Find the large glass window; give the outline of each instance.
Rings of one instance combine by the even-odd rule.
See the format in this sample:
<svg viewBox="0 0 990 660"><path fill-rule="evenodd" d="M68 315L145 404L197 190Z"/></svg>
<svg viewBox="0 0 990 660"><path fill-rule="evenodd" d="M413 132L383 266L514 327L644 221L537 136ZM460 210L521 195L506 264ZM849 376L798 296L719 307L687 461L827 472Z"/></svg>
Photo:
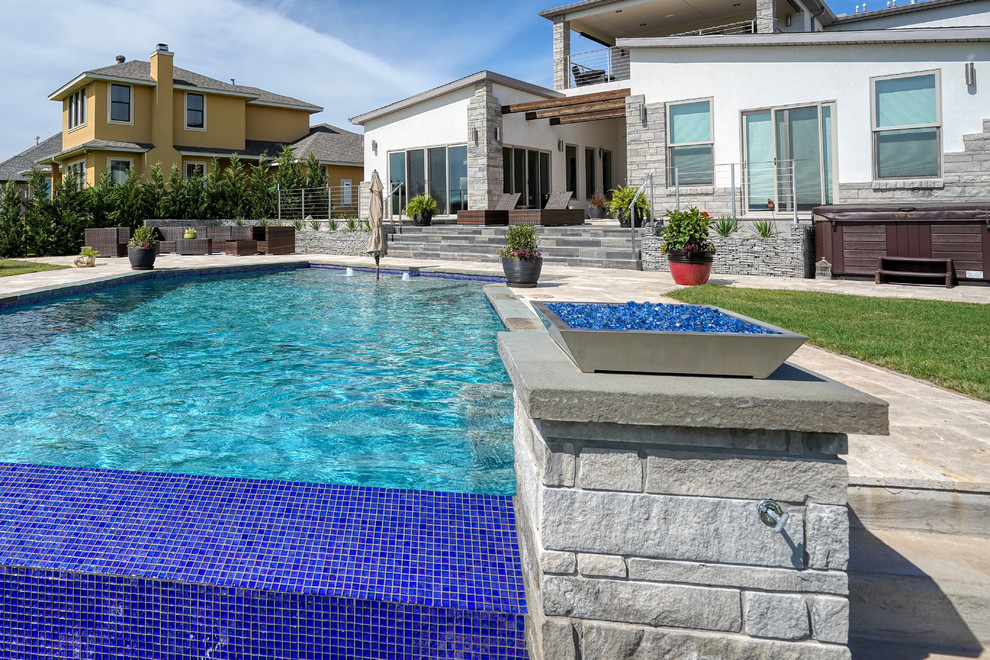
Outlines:
<svg viewBox="0 0 990 660"><path fill-rule="evenodd" d="M127 182L128 170L129 170L132 164L130 160L115 159L111 159L108 164L112 179L115 184L121 185Z"/></svg>
<svg viewBox="0 0 990 660"><path fill-rule="evenodd" d="M442 212L447 208L447 172L446 151L445 147L429 148L428 153L429 168L428 187L429 195L436 201L439 211Z"/></svg>
<svg viewBox="0 0 990 660"><path fill-rule="evenodd" d="M602 169L603 191L606 198L611 199L611 191L614 187L613 160L613 155L611 151L605 150L602 157Z"/></svg>
<svg viewBox="0 0 990 660"><path fill-rule="evenodd" d="M450 213L455 213L460 210L467 210L467 146L462 146L448 147L448 171L449 203Z"/></svg>
<svg viewBox="0 0 990 660"><path fill-rule="evenodd" d="M546 152L509 147L503 147L504 188L505 193L521 193L520 205L527 208L541 208L550 192L550 154Z"/></svg>
<svg viewBox="0 0 990 660"><path fill-rule="evenodd" d="M585 148L585 199L589 199L595 194L596 176L596 167L595 150L591 148Z"/></svg>
<svg viewBox="0 0 990 660"><path fill-rule="evenodd" d="M877 178L937 177L941 173L940 114L938 99L938 72L924 74L872 79L874 108L873 126L875 174Z"/></svg>
<svg viewBox="0 0 990 660"><path fill-rule="evenodd" d="M391 214L398 215L407 205L410 198L427 192L437 203L440 214L445 215L467 208L467 146L461 145L435 147L388 153L388 170L389 184L386 195L399 185L399 190L391 197Z"/></svg>
<svg viewBox="0 0 990 660"><path fill-rule="evenodd" d="M577 168L578 170L577 147L568 144L565 148L565 162L566 190L572 192L576 197L578 194L577 184L578 180Z"/></svg>
<svg viewBox="0 0 990 660"><path fill-rule="evenodd" d="M186 101L186 128L195 129L205 129L205 98L203 94L187 93L185 97Z"/></svg>
<svg viewBox="0 0 990 660"><path fill-rule="evenodd" d="M70 130L86 123L86 88L84 87L71 95L67 100L67 123Z"/></svg>
<svg viewBox="0 0 990 660"><path fill-rule="evenodd" d="M125 85L111 84L110 89L110 121L127 123L131 122L131 88Z"/></svg>
<svg viewBox="0 0 990 660"><path fill-rule="evenodd" d="M710 100L703 100L671 104L667 105L668 145L668 181L672 186L675 182L681 185L714 185L713 145Z"/></svg>

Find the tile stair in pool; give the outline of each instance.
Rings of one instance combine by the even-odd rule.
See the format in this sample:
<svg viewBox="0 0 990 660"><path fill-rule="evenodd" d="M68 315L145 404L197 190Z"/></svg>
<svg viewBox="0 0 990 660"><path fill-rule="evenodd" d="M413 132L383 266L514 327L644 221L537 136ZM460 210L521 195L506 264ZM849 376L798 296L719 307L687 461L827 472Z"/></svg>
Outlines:
<svg viewBox="0 0 990 660"><path fill-rule="evenodd" d="M0 463L0 657L29 659L95 657L164 658L526 658L523 629L525 606L511 497L491 496Z"/></svg>
<svg viewBox="0 0 990 660"><path fill-rule="evenodd" d="M577 266L637 270L637 259L633 259L629 228L586 226L576 227L539 227L539 246L544 258L544 263ZM389 256L428 259L487 261L498 261L497 251L504 243L505 227L469 227L453 225L438 225L428 227L402 226L401 231L389 235Z"/></svg>

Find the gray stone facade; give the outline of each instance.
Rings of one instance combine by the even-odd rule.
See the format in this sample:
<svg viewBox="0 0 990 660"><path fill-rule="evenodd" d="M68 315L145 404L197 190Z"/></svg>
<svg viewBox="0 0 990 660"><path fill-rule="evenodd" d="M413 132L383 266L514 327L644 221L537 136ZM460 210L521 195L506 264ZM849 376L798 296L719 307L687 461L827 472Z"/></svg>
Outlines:
<svg viewBox="0 0 990 660"><path fill-rule="evenodd" d="M493 85L490 81L477 83L474 94L469 102L467 114L468 128L467 164L468 170L468 208L481 210L493 208L499 195L503 192L502 115L499 100L494 96Z"/></svg>
<svg viewBox="0 0 990 660"><path fill-rule="evenodd" d="M342 229L331 231L324 228L318 231L308 230L297 231L295 235L296 247L296 252L306 254L320 254L350 256L365 255L370 233L366 231L349 231Z"/></svg>
<svg viewBox="0 0 990 660"><path fill-rule="evenodd" d="M899 181L877 180L879 181L839 184L839 201L844 204L898 202L966 202L986 199L990 193L990 118L983 121L982 133L963 135L964 150L960 152L950 152L943 155L943 177L939 179L919 179Z"/></svg>
<svg viewBox="0 0 990 660"><path fill-rule="evenodd" d="M785 221L778 223L778 235L765 238L754 235L746 228L728 237L713 236L712 240L716 247L716 256L712 271L714 275L753 275L803 278L813 276L814 240L810 223L795 224ZM661 250L661 239L650 232L642 234L641 255L643 270L669 272L669 265Z"/></svg>
<svg viewBox="0 0 990 660"><path fill-rule="evenodd" d="M666 150L665 123L665 104L661 103L646 104L644 95L626 97L626 107L627 179L628 185L638 186L642 184L651 170L655 170L655 187L665 187ZM646 109L645 122L642 115L644 105Z"/></svg>
<svg viewBox="0 0 990 660"><path fill-rule="evenodd" d="M553 18L553 51L554 73L554 89L559 91L569 88L570 76L568 67L570 52L570 24L561 16Z"/></svg>
<svg viewBox="0 0 990 660"><path fill-rule="evenodd" d="M756 29L757 33L771 33L779 31L777 20L777 4L776 0L757 0L756 5Z"/></svg>
<svg viewBox="0 0 990 660"><path fill-rule="evenodd" d="M661 657L847 659L848 626L848 520L846 512L847 468L837 455L846 450L846 435L818 424L806 401L825 402L850 432L885 432L885 404L835 383L836 391L803 391L808 383L793 381L773 396L774 414L784 412L793 430L783 430L768 418L751 416L752 405L776 386L768 381L748 381L744 394L735 379L706 379L697 393L693 378L580 374L545 332L518 332L500 336L500 350L516 390L514 435L517 482L516 513L528 606L527 639L531 659L614 660ZM756 513L759 500L775 498L790 515L782 534L761 523ZM682 427L663 421L679 409ZM599 403L589 408L588 396Z"/></svg>

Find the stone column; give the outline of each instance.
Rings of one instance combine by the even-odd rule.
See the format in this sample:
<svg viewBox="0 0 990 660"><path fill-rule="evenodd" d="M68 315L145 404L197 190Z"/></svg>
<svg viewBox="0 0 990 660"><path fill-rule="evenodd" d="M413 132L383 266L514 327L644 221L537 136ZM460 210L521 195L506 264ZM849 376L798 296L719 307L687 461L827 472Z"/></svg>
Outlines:
<svg viewBox="0 0 990 660"><path fill-rule="evenodd" d="M756 29L757 33L773 33L779 31L777 20L777 4L776 0L757 0L756 15Z"/></svg>
<svg viewBox="0 0 990 660"><path fill-rule="evenodd" d="M627 184L636 187L641 185L650 171L655 169L655 182L657 189L662 189L666 184L666 154L665 107L663 103L646 104L643 94L626 98ZM646 111L644 121L643 114L644 106Z"/></svg>
<svg viewBox="0 0 990 660"><path fill-rule="evenodd" d="M527 641L531 658L548 660L660 658L664 657L848 659L848 522L846 506L847 468L837 455L846 451L846 433L887 433L887 403L789 365L767 380L581 373L543 330L500 334L499 349L515 388L516 513L528 608ZM760 521L757 506L762 499L775 499L790 516L781 533Z"/></svg>
<svg viewBox="0 0 990 660"><path fill-rule="evenodd" d="M570 52L570 24L563 16L554 17L553 32L554 85L554 89L559 91L569 88L569 77L568 64Z"/></svg>
<svg viewBox="0 0 990 660"><path fill-rule="evenodd" d="M367 220L369 217L369 208L371 195L370 190L370 181L361 181L358 186L358 218L361 220ZM389 214L389 208L385 210L386 218Z"/></svg>
<svg viewBox="0 0 990 660"><path fill-rule="evenodd" d="M493 85L489 80L477 84L474 94L468 105L468 208L482 210L492 208L503 191L502 120L501 106L493 91Z"/></svg>

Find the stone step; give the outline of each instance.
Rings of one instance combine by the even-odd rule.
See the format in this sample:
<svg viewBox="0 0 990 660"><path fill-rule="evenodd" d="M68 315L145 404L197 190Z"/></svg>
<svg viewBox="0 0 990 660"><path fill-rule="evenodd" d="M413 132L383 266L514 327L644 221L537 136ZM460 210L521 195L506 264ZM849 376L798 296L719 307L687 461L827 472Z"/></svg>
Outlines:
<svg viewBox="0 0 990 660"><path fill-rule="evenodd" d="M398 243L389 245L389 252L404 251L421 255L440 252L453 255L462 255L461 259L491 256L497 257L497 250L487 246L431 244L415 244ZM541 247L541 252L545 260L577 258L592 259L625 260L633 260L630 249L573 248L552 246L548 248Z"/></svg>
<svg viewBox="0 0 990 660"><path fill-rule="evenodd" d="M399 258L424 259L448 261L478 261L496 263L500 262L498 256L494 254L470 254L455 252L408 250L393 249L389 248L389 256ZM637 270L637 263L630 259L596 259L577 257L549 257L544 254L544 263L556 265L596 268L605 268L625 270Z"/></svg>
<svg viewBox="0 0 990 660"><path fill-rule="evenodd" d="M317 484L9 464L0 465L0 649L16 658L143 658L151 648L156 658L310 658L462 657L525 658L524 619L526 612L511 497L506 497Z"/></svg>
<svg viewBox="0 0 990 660"><path fill-rule="evenodd" d="M851 648L863 647L863 657L922 658L927 656L923 652L973 657L990 647L990 544L986 536L936 533L912 530L873 530L854 526L850 531L849 587ZM910 654L898 655L896 649L887 648L886 655L865 655L881 652L892 644L910 647Z"/></svg>
<svg viewBox="0 0 990 660"><path fill-rule="evenodd" d="M499 247L504 244L504 238L499 236L477 236L467 237L459 235L432 234L428 235L390 235L388 239L390 243L415 244L432 244L441 243L447 245L483 245ZM630 246L629 238L599 238L577 237L551 237L540 239L539 244L541 248L554 246L571 247L606 247L621 248Z"/></svg>
<svg viewBox="0 0 990 660"><path fill-rule="evenodd" d="M851 525L872 530L898 530L934 532L940 534L958 534L990 537L990 493L950 491L946 490L874 487L870 486L850 486L848 491Z"/></svg>

